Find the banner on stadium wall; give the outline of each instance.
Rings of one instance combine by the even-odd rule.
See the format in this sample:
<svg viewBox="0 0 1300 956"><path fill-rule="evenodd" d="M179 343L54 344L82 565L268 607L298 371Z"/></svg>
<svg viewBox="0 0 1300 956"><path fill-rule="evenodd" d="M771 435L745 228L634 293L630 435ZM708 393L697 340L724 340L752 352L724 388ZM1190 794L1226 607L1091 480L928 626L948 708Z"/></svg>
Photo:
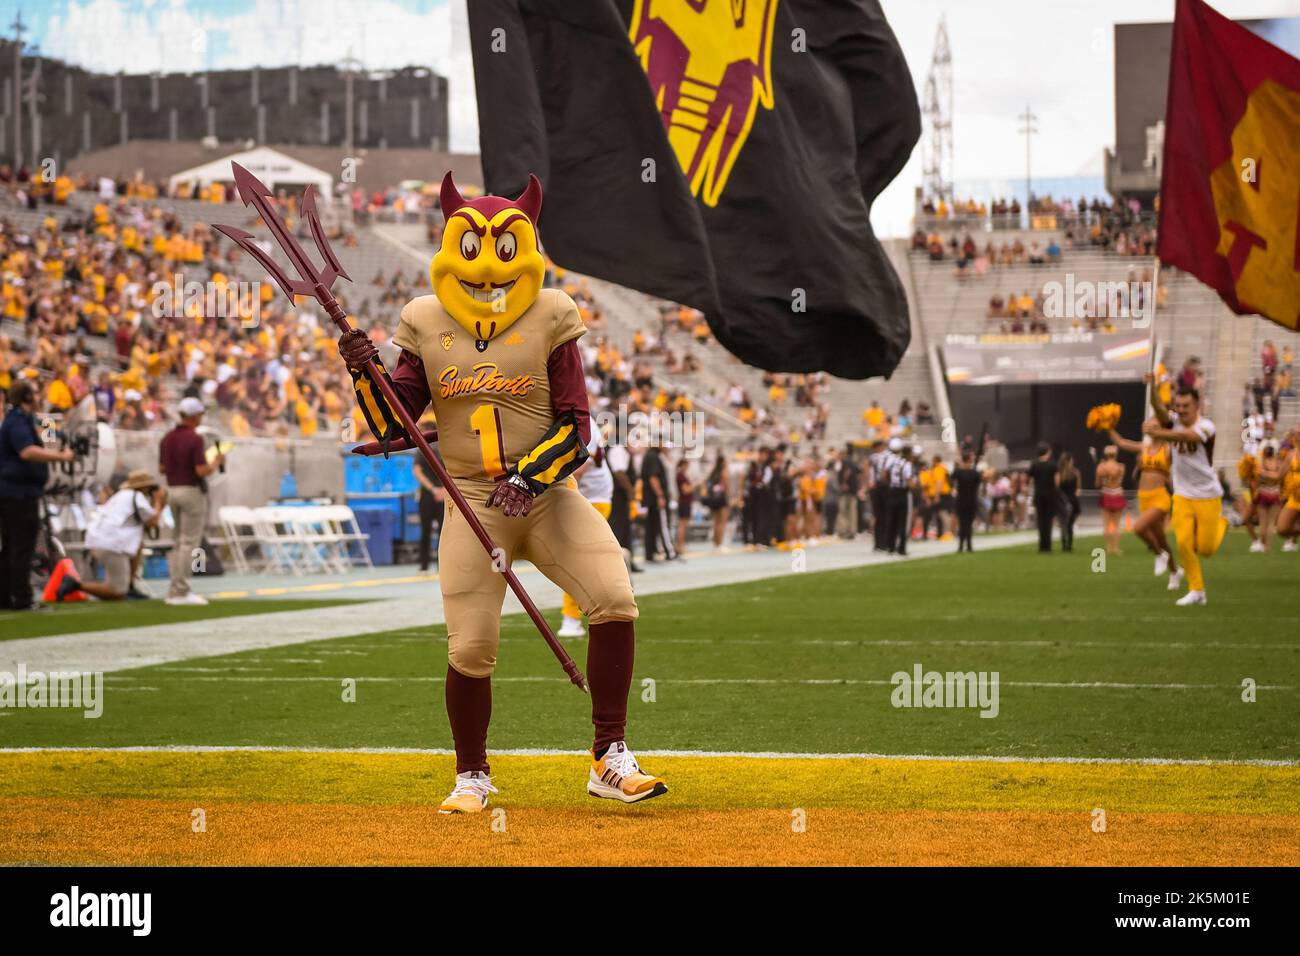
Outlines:
<svg viewBox="0 0 1300 956"><path fill-rule="evenodd" d="M1141 381L1150 368L1151 343L1147 332L1135 331L1131 333L1087 333L1046 335L947 335L942 351L946 376L949 384L974 385L1066 383L1086 383L1106 381Z"/></svg>

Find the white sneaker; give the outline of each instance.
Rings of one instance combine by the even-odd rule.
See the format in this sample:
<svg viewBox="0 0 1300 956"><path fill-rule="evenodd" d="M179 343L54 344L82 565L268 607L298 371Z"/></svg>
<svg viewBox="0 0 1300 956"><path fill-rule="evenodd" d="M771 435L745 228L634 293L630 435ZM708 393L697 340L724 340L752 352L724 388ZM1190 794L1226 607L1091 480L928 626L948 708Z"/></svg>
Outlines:
<svg viewBox="0 0 1300 956"><path fill-rule="evenodd" d="M1180 568L1170 574L1167 589L1171 591L1175 591L1180 590L1184 580L1184 571Z"/></svg>
<svg viewBox="0 0 1300 956"><path fill-rule="evenodd" d="M1205 605L1208 603L1207 596L1205 591L1189 591L1185 596L1176 602L1177 606Z"/></svg>
<svg viewBox="0 0 1300 956"><path fill-rule="evenodd" d="M1281 550L1284 552L1293 552L1297 551L1298 546L1295 538L1290 538L1284 543Z"/></svg>
<svg viewBox="0 0 1300 956"><path fill-rule="evenodd" d="M1160 552L1155 559L1154 572L1154 576L1161 576L1167 573L1169 564L1170 557L1167 552Z"/></svg>
<svg viewBox="0 0 1300 956"><path fill-rule="evenodd" d="M208 605L209 601L202 596L196 593L191 592L183 596L170 596L165 599L165 604L173 606L201 606Z"/></svg>
<svg viewBox="0 0 1300 956"><path fill-rule="evenodd" d="M492 785L490 776L480 771L471 771L456 775L456 783L452 791L439 807L439 814L470 813L478 813L487 807L488 795L498 793L497 789Z"/></svg>
<svg viewBox="0 0 1300 956"><path fill-rule="evenodd" d="M586 633L580 618L575 618L564 615L561 626L556 635L563 638L582 638L586 636Z"/></svg>
<svg viewBox="0 0 1300 956"><path fill-rule="evenodd" d="M1252 553L1265 553L1266 549L1262 541L1257 540L1251 544L1249 551Z"/></svg>
<svg viewBox="0 0 1300 956"><path fill-rule="evenodd" d="M593 754L587 787L590 796L618 800L625 803L632 803L666 794L668 790L663 780L642 770L633 754L623 741L618 741L608 748L604 756L597 760Z"/></svg>

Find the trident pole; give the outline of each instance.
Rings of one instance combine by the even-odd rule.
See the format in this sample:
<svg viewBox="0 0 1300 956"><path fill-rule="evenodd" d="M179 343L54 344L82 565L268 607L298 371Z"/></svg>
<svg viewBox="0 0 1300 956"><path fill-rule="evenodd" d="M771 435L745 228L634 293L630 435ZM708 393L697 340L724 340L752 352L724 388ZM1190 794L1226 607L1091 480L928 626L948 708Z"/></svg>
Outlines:
<svg viewBox="0 0 1300 956"><path fill-rule="evenodd" d="M314 186L308 185L303 195L300 212L309 225L313 239L325 262L323 270L316 267L270 203L270 190L239 164L232 163L234 177L240 198L246 206L252 204L302 279L294 279L257 245L252 234L234 227L219 225L214 227L259 261L293 303L297 295L311 296L319 302L342 332L352 331L346 314L330 290L334 281L340 277L351 281L332 251L316 212ZM420 451L485 550L494 560L500 552L406 408L372 358L362 371L391 407L414 445ZM584 692L589 692L585 678L536 606L511 568L503 565L501 571L508 585L554 654L572 683Z"/></svg>

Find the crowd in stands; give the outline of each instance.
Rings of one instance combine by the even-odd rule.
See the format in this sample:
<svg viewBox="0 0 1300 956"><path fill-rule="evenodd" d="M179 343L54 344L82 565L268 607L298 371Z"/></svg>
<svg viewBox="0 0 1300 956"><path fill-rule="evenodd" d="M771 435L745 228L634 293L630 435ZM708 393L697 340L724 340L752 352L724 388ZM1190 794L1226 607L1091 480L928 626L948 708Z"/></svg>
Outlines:
<svg viewBox="0 0 1300 956"><path fill-rule="evenodd" d="M1279 418L1282 398L1296 398L1294 378L1294 349L1288 342L1280 350L1272 340L1266 340L1262 346L1258 366L1258 373L1246 384L1242 400L1242 417L1251 436L1257 441L1272 438Z"/></svg>
<svg viewBox="0 0 1300 956"><path fill-rule="evenodd" d="M1035 218L1049 221L1052 228L1067 229L1084 241L1097 240L1097 245L1106 236L1111 236L1143 218L1141 207L1135 200L1122 203L1080 196L1076 202L1068 197L1057 200L1050 195L1038 196L1031 194L1027 210L1031 227ZM925 197L918 208L918 223L926 223L944 231L950 228L988 225L995 229L1016 229L1022 226L1021 216L1023 208L1017 198L999 198L989 202L972 198L963 200ZM1094 234L1091 229L1097 226L1102 227Z"/></svg>
<svg viewBox="0 0 1300 956"><path fill-rule="evenodd" d="M919 217L910 243L912 251L934 263L952 262L957 280L996 277L1002 269L1059 265L1068 258L1069 251L1094 247L1113 255L1152 258L1156 252L1156 232L1150 212L1144 212L1136 201L1107 203L1095 198L1057 201L1049 196L1030 200L1031 216L1052 216L1052 232L1042 239L1016 237L998 242L992 237L978 241L972 232L960 233ZM1113 298L1109 295L1075 304L1070 310L1068 328L1044 313L1045 291L995 291L990 295L986 314L994 332L1002 334L1046 334L1052 332L1113 332L1119 330L1118 320L1127 319L1135 309L1144 307L1154 278L1150 265L1129 270L1127 285L1114 289ZM1162 285L1154 290L1157 308L1167 301L1168 289ZM980 204L957 204L958 208L984 209ZM927 201L921 210L937 209L942 207ZM993 209L1001 209L1006 204L994 203Z"/></svg>
<svg viewBox="0 0 1300 956"><path fill-rule="evenodd" d="M943 197L934 198L928 197L922 200L920 212L924 215L941 221L984 220L992 214L994 224L1014 225L1020 221L1021 206L1018 200L1014 198L1009 201L1002 199L995 200L991 206L980 200L971 199L949 201Z"/></svg>
<svg viewBox="0 0 1300 956"><path fill-rule="evenodd" d="M0 335L0 387L22 374L39 381L45 411L64 412L93 392L100 419L125 430L167 427L169 408L183 395L199 396L210 408L209 424L225 434L300 437L341 433L364 441L367 427L352 398L351 381L336 356L334 325L311 308L291 309L268 281L240 284L241 279L263 279L243 253L204 224L187 225L159 201L157 184L62 177L53 184L0 168L0 201L25 208L66 207L73 192L89 193L90 203L51 211L36 227L19 228L0 211L1 315L9 321ZM560 285L574 298L591 333L583 341L596 410L618 403L631 411L693 411L695 402L683 391L658 382L656 368L669 378L700 371L700 350L716 346L701 312L669 303L659 303L659 328L636 332L631 343L615 343L587 284L550 265L547 284ZM397 269L335 290L350 318L382 346L403 303L428 289L424 271ZM814 440L825 433L824 376L787 376L768 382L768 402L761 406L744 399L736 415L758 435L776 425L772 405L809 409L800 436ZM282 196L276 202L291 229L298 226L297 196ZM214 298L193 300L175 287L178 273L184 284L197 282ZM196 197L213 203L231 200L221 188L206 188ZM391 207L401 191L371 197L370 207ZM242 209L231 224L254 227L253 217ZM344 247L355 242L353 232L333 237ZM235 305L237 314L222 314L212 303Z"/></svg>
<svg viewBox="0 0 1300 956"><path fill-rule="evenodd" d="M924 252L932 262L941 262L950 259L955 263L958 279L964 279L971 275L982 276L993 270L1024 265L1036 266L1061 263L1062 250L1055 238L1048 238L1045 243L1033 239L1027 247L1019 237L1010 242L1004 241L999 245L990 239L981 249L969 232L960 242L955 232L946 239L937 231L927 232L919 227L911 239L911 248L915 251Z"/></svg>
<svg viewBox="0 0 1300 956"><path fill-rule="evenodd" d="M919 401L914 408L911 401L905 398L901 402L896 415L890 415L882 408L877 400L872 400L862 414L862 420L868 441L886 441L891 438L906 438L914 436L917 426L932 426L936 424L934 413L927 402Z"/></svg>
<svg viewBox="0 0 1300 956"><path fill-rule="evenodd" d="M658 412L685 414L696 411L693 399L683 390L669 386L658 380L652 357L661 359L666 372L688 371L698 367L695 357L689 354L684 356L666 345L666 336L637 330L633 336L630 348L619 345L609 333L603 311L595 301L586 278L576 279L552 265L548 282L554 282L573 298L589 331L579 342L588 376L588 390L594 412L620 408L627 414Z"/></svg>
<svg viewBox="0 0 1300 956"><path fill-rule="evenodd" d="M35 230L19 230L7 219L0 219L0 259L3 263L0 314L12 324L0 340L0 386L20 374L40 381L47 410L61 413L93 391L100 419L127 430L168 425L166 410L182 395L194 395L223 412L219 427L237 436L258 433L312 436L325 427L336 429L351 412L350 383L338 361L321 361L333 352L335 333L308 310L294 310L275 300L270 282L240 287L232 268L241 253L202 223L188 226L147 197L97 195L98 201L83 214L44 218ZM396 276L378 296L408 293L424 281L422 276L408 284ZM199 295L186 294L189 282L201 283ZM346 289L339 297L348 306Z"/></svg>
<svg viewBox="0 0 1300 956"><path fill-rule="evenodd" d="M1048 297L1044 289L1033 295L1030 290L1004 295L996 291L989 299L986 314L989 324L997 323L996 331L1002 334L1045 334L1056 331L1113 333L1119 331L1118 322L1145 308L1149 289L1153 280L1153 270L1148 267L1140 272L1135 269L1129 270L1126 282L1115 286L1113 298L1106 294L1073 306L1068 326L1051 327L1044 308ZM1163 307L1167 301L1168 287L1161 284L1155 291L1156 307Z"/></svg>

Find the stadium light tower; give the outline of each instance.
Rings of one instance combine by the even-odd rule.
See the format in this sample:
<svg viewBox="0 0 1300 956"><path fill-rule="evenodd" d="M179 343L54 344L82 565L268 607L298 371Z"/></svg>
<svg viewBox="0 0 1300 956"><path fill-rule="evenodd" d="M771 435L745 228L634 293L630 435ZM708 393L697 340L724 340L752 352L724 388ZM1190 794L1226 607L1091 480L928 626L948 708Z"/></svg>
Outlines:
<svg viewBox="0 0 1300 956"><path fill-rule="evenodd" d="M1037 116L1032 112L1028 103L1025 112L1018 117L1023 124L1019 132L1026 138L1026 170L1025 174L1026 196L1025 208L1027 218L1030 214L1030 206L1032 194L1031 189L1031 146L1032 136L1038 132L1036 125Z"/></svg>
<svg viewBox="0 0 1300 956"><path fill-rule="evenodd" d="M362 63L352 55L352 47L348 46L347 55L339 64L344 70L345 82L345 125L344 146L345 156L351 157L355 154L353 129L354 117L354 91L353 87L354 73L362 67Z"/></svg>
<svg viewBox="0 0 1300 956"><path fill-rule="evenodd" d="M937 30L930 68L926 80L923 110L925 133L924 167L923 172L924 192L932 199L946 198L950 204L953 198L954 153L952 124L953 98L952 63L946 25L946 17L941 15Z"/></svg>
<svg viewBox="0 0 1300 956"><path fill-rule="evenodd" d="M15 174L22 166L22 107L23 103L22 80L22 66L23 44L22 35L27 29L21 18L21 9L19 9L15 22L11 24L15 37L14 49L13 104L14 126L14 166Z"/></svg>

